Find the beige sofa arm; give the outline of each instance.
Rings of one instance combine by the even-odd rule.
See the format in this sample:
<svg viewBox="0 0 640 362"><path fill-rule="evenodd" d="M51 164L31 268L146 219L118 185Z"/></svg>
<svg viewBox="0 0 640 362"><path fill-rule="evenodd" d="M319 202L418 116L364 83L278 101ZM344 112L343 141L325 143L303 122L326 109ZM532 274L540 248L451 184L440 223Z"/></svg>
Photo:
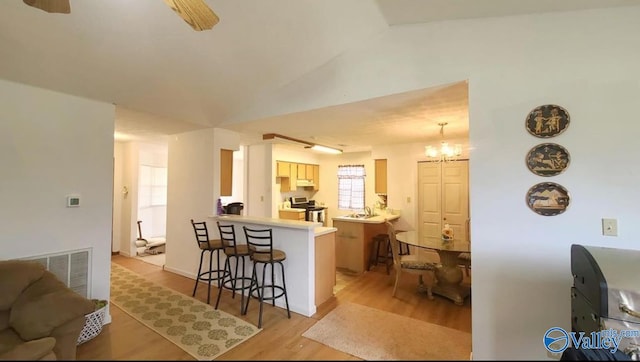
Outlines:
<svg viewBox="0 0 640 362"><path fill-rule="evenodd" d="M33 340L17 345L12 349L0 355L0 360L10 360L14 361L19 360L55 360L56 356L53 353L53 349L56 342L55 338L51 337L46 337L34 340Z"/></svg>
<svg viewBox="0 0 640 362"><path fill-rule="evenodd" d="M85 315L94 311L94 306L93 302L70 290L60 290L42 295L39 299L27 300L21 303L15 303L11 311L9 322L10 326L25 340L31 340L44 337L50 335L54 329L72 320Z"/></svg>

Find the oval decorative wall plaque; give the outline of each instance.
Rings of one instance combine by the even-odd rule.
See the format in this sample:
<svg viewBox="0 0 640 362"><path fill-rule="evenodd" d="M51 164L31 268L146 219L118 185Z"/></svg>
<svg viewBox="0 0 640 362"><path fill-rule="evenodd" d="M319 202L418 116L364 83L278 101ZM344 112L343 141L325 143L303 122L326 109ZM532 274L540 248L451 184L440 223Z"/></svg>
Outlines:
<svg viewBox="0 0 640 362"><path fill-rule="evenodd" d="M534 136L541 138L546 138L553 137L565 131L569 125L570 119L569 113L563 108L557 105L550 104L537 107L530 112L526 119L525 123L527 131Z"/></svg>
<svg viewBox="0 0 640 362"><path fill-rule="evenodd" d="M562 186L556 183L548 182L539 183L531 187L527 193L526 198L527 204L531 210L538 214L545 216L554 216L563 213L568 208L570 201L570 197L567 190Z"/></svg>
<svg viewBox="0 0 640 362"><path fill-rule="evenodd" d="M567 150L563 147L554 143L543 143L532 148L526 156L526 164L530 171L537 175L546 177L560 174L569 166L570 160L570 156Z"/></svg>

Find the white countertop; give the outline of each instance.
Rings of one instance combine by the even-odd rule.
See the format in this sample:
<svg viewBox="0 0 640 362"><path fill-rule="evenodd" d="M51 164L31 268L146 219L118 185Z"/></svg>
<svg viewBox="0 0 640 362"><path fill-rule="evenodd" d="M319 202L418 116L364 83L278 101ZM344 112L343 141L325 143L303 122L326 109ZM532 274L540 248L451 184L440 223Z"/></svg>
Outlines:
<svg viewBox="0 0 640 362"><path fill-rule="evenodd" d="M341 221L359 223L365 223L378 224L383 223L387 220L393 220L398 219L401 215L393 214L383 214L375 216L368 218L357 218L342 216L333 217L332 220L337 221Z"/></svg>
<svg viewBox="0 0 640 362"><path fill-rule="evenodd" d="M304 212L307 210L303 208L283 208L278 210L283 211L300 212Z"/></svg>
<svg viewBox="0 0 640 362"><path fill-rule="evenodd" d="M211 218L222 221L226 220L247 223L252 223L264 225L268 225L287 228L302 229L314 229L323 225L319 222L314 222L294 220L262 217L255 217L239 215L231 215L227 214L225 215L210 215Z"/></svg>
<svg viewBox="0 0 640 362"><path fill-rule="evenodd" d="M331 233L332 232L336 232L337 230L337 228L333 227L324 227L320 226L322 227L316 227L314 231L316 237L319 236Z"/></svg>

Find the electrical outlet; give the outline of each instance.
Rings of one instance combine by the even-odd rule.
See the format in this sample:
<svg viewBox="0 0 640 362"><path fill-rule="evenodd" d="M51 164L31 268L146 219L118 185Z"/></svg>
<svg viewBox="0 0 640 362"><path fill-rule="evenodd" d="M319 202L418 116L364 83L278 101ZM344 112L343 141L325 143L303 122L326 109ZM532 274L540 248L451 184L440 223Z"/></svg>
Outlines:
<svg viewBox="0 0 640 362"><path fill-rule="evenodd" d="M407 196L406 198L406 202L409 203L411 202L411 197Z"/></svg>
<svg viewBox="0 0 640 362"><path fill-rule="evenodd" d="M616 219L609 219L603 218L602 221L602 231L603 235L608 236L617 236L618 232L617 221Z"/></svg>

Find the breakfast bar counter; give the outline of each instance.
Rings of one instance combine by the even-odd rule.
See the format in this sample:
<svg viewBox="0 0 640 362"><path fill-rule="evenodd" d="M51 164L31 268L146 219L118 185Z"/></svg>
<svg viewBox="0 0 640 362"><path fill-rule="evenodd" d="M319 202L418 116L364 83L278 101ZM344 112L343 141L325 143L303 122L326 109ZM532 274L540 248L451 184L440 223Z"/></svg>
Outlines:
<svg viewBox="0 0 640 362"><path fill-rule="evenodd" d="M256 229L272 228L273 232L273 247L282 250L286 253L285 268L285 277L290 310L308 317L316 313L317 306L332 296L335 283L335 239L336 227L322 227L323 223L272 218L235 215L212 215L210 218L223 224L235 224L237 243L246 243L243 226ZM276 305L282 308L286 308L284 301L281 297L276 301ZM251 274L251 266L247 265L246 273Z"/></svg>

